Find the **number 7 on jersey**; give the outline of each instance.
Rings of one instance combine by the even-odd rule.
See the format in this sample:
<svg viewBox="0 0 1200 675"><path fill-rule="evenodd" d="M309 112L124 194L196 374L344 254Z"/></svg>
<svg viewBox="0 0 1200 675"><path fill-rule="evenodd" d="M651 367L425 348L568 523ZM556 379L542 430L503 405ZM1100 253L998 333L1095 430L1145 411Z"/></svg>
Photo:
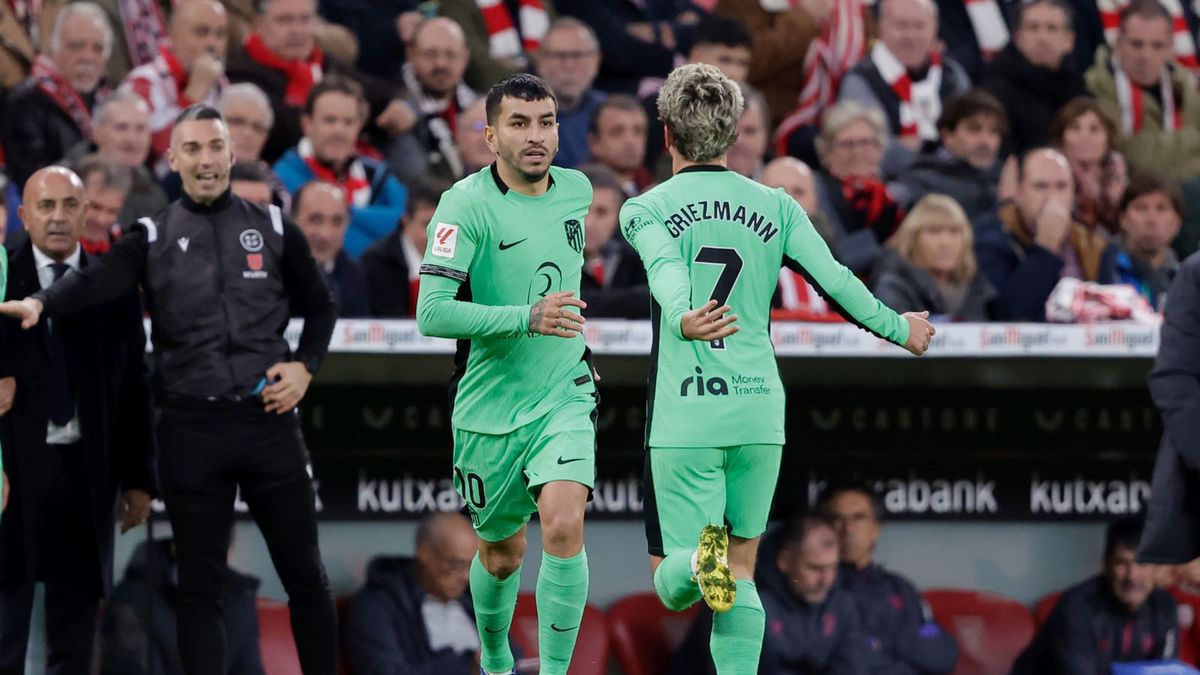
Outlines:
<svg viewBox="0 0 1200 675"><path fill-rule="evenodd" d="M735 248L723 247L712 247L706 246L701 248L694 259L695 263L721 265L722 269L709 299L716 301L718 307L726 304L743 267L743 261ZM718 339L710 342L710 348L715 349L725 349L725 339Z"/></svg>

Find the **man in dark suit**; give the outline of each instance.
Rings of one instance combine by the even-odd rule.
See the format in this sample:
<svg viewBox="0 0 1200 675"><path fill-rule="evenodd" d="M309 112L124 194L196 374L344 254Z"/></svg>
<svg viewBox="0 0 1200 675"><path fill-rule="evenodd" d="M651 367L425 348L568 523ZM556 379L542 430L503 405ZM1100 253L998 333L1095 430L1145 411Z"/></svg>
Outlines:
<svg viewBox="0 0 1200 675"><path fill-rule="evenodd" d="M119 513L123 532L146 521L154 488L152 424L144 361L145 339L137 293L130 293L95 308L23 332L15 321L0 321L0 387L14 393L11 409L0 410L0 426L5 468L12 483L10 503L0 522L0 673L23 673L35 582L45 582L47 651L47 674L60 675L89 673L99 601L111 590L115 517ZM78 244L84 226L86 200L83 182L66 168L53 166L35 172L25 186L20 214L30 238L13 256L7 277L8 293L22 298L89 264L90 258Z"/></svg>

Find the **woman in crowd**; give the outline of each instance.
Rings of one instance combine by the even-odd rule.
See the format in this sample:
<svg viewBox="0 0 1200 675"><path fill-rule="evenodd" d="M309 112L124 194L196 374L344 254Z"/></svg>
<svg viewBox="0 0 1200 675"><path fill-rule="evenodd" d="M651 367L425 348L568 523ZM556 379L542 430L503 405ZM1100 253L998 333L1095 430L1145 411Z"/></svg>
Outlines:
<svg viewBox="0 0 1200 675"><path fill-rule="evenodd" d="M1112 235L1119 231L1117 211L1128 179L1127 165L1123 156L1113 148L1118 130L1113 121L1103 114L1094 98L1081 98L1072 99L1057 114L1051 125L1051 143L1065 155L1071 164L1075 180L1076 198L1076 219L1091 228L1099 227Z"/></svg>

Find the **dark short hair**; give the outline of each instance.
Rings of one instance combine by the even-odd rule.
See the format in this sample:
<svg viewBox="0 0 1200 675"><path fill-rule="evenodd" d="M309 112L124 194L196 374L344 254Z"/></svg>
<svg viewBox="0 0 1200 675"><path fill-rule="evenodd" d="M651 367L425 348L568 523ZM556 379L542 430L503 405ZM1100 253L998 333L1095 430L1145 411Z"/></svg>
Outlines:
<svg viewBox="0 0 1200 675"><path fill-rule="evenodd" d="M1130 178L1119 204L1118 214L1123 214L1132 202L1142 197L1153 194L1162 193L1167 197L1172 208L1178 216L1183 217L1182 199L1180 189L1176 182L1148 172L1135 172Z"/></svg>
<svg viewBox="0 0 1200 675"><path fill-rule="evenodd" d="M267 169L261 164L257 162L247 161L235 162L230 169L230 182L235 181L252 182L270 184L272 181Z"/></svg>
<svg viewBox="0 0 1200 675"><path fill-rule="evenodd" d="M443 179L431 176L426 176L410 184L405 210L405 216L412 217L421 206L431 206L436 208L440 202L441 195L451 187L450 183Z"/></svg>
<svg viewBox="0 0 1200 675"><path fill-rule="evenodd" d="M368 105L362 85L353 79L339 74L332 74L324 77L311 89L306 99L303 110L306 115L313 115L316 101L323 95L333 92L340 93L356 100L361 115L365 117Z"/></svg>
<svg viewBox="0 0 1200 675"><path fill-rule="evenodd" d="M1081 96L1072 99L1062 106L1055 115L1050 126L1050 141L1056 147L1061 148L1063 144L1063 138L1068 127L1080 117L1089 112L1093 113L1097 116L1104 127L1108 135L1110 151L1115 145L1118 135L1118 128L1116 124L1104 111L1095 98Z"/></svg>
<svg viewBox="0 0 1200 675"><path fill-rule="evenodd" d="M541 78L531 74L520 73L505 78L493 85L486 96L486 117L489 125L496 126L502 100L506 97L520 99L526 101L552 100L557 113L558 101L550 87Z"/></svg>
<svg viewBox="0 0 1200 675"><path fill-rule="evenodd" d="M605 111L610 109L626 111L638 112L644 115L645 110L637 99L625 94L612 94L607 97L594 111L589 121L588 130L589 135L597 135L599 130L599 121L602 115Z"/></svg>
<svg viewBox="0 0 1200 675"><path fill-rule="evenodd" d="M832 522L822 515L806 514L795 517L786 524L779 545L779 550L795 549L800 547L808 536L814 531L821 528L833 529Z"/></svg>
<svg viewBox="0 0 1200 675"><path fill-rule="evenodd" d="M693 48L702 45L719 45L729 47L739 47L752 48L753 40L752 34L741 21L723 16L709 14L702 17L694 29L692 44Z"/></svg>
<svg viewBox="0 0 1200 675"><path fill-rule="evenodd" d="M1119 31L1123 33L1127 23L1130 19L1136 16L1146 20L1161 19L1165 21L1169 27L1173 25L1173 18L1168 10L1156 0L1134 0L1121 12Z"/></svg>
<svg viewBox="0 0 1200 675"><path fill-rule="evenodd" d="M1000 126L1000 134L1004 135L1007 131L1007 115L1003 106L993 95L982 89L976 88L954 97L947 101L937 122L938 132L952 132L966 119L980 115L996 118Z"/></svg>
<svg viewBox="0 0 1200 675"><path fill-rule="evenodd" d="M820 512L825 518L830 518L829 506L832 500L844 494L851 493L860 494L869 501L873 518L878 522L882 522L886 511L881 499L874 489L865 482L847 481L829 485L821 494L818 502Z"/></svg>
<svg viewBox="0 0 1200 675"><path fill-rule="evenodd" d="M578 170L588 178L594 191L602 189L607 189L618 193L622 202L625 200L626 195L619 179L615 172L607 166L596 163L591 163L578 167Z"/></svg>
<svg viewBox="0 0 1200 675"><path fill-rule="evenodd" d="M130 167L113 160L94 153L85 156L73 167L76 173L86 185L89 177L93 175L99 175L101 182L101 190L113 190L127 193L132 185L132 172Z"/></svg>
<svg viewBox="0 0 1200 675"><path fill-rule="evenodd" d="M175 119L174 125L178 125L183 122L190 121L211 120L224 121L220 112L215 108L206 104L201 103L197 103L189 106L182 111Z"/></svg>
<svg viewBox="0 0 1200 675"><path fill-rule="evenodd" d="M1068 29L1074 32L1075 15L1072 7L1063 0L1029 0L1018 4L1017 9L1017 19L1016 26L1019 27L1025 16L1025 13L1031 8L1041 6L1048 6L1058 10L1063 13L1066 19Z"/></svg>
<svg viewBox="0 0 1200 675"><path fill-rule="evenodd" d="M320 179L314 179L308 181L295 192L292 202L291 208L293 217L298 214L305 194L314 186L323 185L332 186L345 194L344 188L332 182Z"/></svg>
<svg viewBox="0 0 1200 675"><path fill-rule="evenodd" d="M1106 560L1112 556L1118 548L1126 548L1136 551L1139 545L1144 525L1144 519L1134 517L1111 521L1106 528L1104 551L1104 556Z"/></svg>

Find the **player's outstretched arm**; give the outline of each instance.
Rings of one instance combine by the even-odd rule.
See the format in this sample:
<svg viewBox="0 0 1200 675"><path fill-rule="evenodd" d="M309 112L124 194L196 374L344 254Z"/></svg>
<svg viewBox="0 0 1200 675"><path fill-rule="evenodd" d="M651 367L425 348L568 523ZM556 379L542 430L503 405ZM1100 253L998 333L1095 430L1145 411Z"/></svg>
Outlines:
<svg viewBox="0 0 1200 675"><path fill-rule="evenodd" d="M20 320L22 329L29 329L38 324L43 307L42 303L35 298L30 297L19 301L14 300L0 303L0 315L6 316Z"/></svg>

